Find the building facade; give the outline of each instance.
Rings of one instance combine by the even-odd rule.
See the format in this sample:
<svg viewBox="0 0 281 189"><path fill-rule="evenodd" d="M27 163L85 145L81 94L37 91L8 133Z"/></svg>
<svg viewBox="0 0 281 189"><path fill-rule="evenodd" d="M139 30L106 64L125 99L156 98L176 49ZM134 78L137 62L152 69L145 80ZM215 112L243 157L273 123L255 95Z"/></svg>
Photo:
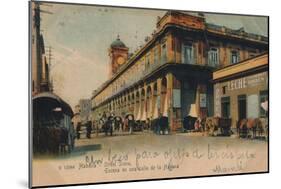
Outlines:
<svg viewBox="0 0 281 189"><path fill-rule="evenodd" d="M89 99L81 99L79 100L80 116L82 121L85 122L89 120L90 120L91 114L91 100Z"/></svg>
<svg viewBox="0 0 281 189"><path fill-rule="evenodd" d="M32 17L33 17L31 33L31 60L32 64L31 68L32 72L32 94L33 96L41 92L51 91L51 87L49 77L49 64L48 64L46 55L43 35L41 33L40 28L40 24L41 20L40 15L41 10L40 9L39 3L34 2L33 4L32 2Z"/></svg>
<svg viewBox="0 0 281 189"><path fill-rule="evenodd" d="M214 97L215 101L214 110L216 116L224 117L228 117L232 119L232 127L235 127L238 120L248 118L252 118L267 117L268 105L268 54L266 53L232 65L226 67L218 70L213 73L214 89Z"/></svg>
<svg viewBox="0 0 281 189"><path fill-rule="evenodd" d="M81 125L81 121L80 112L81 112L80 105L75 105L74 110L74 114L72 118L72 122L75 129L76 131L76 128L79 122Z"/></svg>
<svg viewBox="0 0 281 189"><path fill-rule="evenodd" d="M84 124L88 121L91 120L91 100L89 99L80 99L78 104L74 106L74 115L72 119L72 121L75 127L79 124L77 123Z"/></svg>
<svg viewBox="0 0 281 189"><path fill-rule="evenodd" d="M105 112L113 112L118 115L124 115L128 113L134 114L135 118L142 121L148 119L152 120L158 118L160 114L168 117L170 130L175 131L182 127L182 119L188 115L199 117L214 116L214 93L212 79L212 74L214 70L234 64L267 51L268 49L268 41L267 37L254 34L246 33L243 29L235 30L222 26L206 23L204 16L195 16L176 11L169 11L163 17L158 20L155 31L151 36L146 38L145 43L141 48L128 58L126 45L121 41L119 37L112 44L109 51L112 54L117 51L118 56L111 56L110 67L115 68L110 71L110 77L107 81L94 91L91 99L92 101L93 119L98 119L99 115ZM120 47L123 53L121 57L120 51Z"/></svg>

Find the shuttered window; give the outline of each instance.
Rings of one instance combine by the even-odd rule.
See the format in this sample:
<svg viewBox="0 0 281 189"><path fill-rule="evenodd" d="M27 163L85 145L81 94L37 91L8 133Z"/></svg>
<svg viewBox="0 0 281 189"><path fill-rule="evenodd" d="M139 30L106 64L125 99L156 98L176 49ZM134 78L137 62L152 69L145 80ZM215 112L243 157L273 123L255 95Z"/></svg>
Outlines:
<svg viewBox="0 0 281 189"><path fill-rule="evenodd" d="M218 49L216 48L210 48L210 49L208 53L208 65L213 66L211 67L215 67L219 65L219 56Z"/></svg>
<svg viewBox="0 0 281 189"><path fill-rule="evenodd" d="M182 47L182 57L183 63L188 64L194 64L194 54L192 44L183 44Z"/></svg>
<svg viewBox="0 0 281 189"><path fill-rule="evenodd" d="M166 42L164 42L161 46L161 63L164 64L167 62L167 51Z"/></svg>
<svg viewBox="0 0 281 189"><path fill-rule="evenodd" d="M231 51L231 53L230 61L232 61L229 63L233 64L238 63L240 61L239 58L240 60L239 56L239 52L235 50Z"/></svg>

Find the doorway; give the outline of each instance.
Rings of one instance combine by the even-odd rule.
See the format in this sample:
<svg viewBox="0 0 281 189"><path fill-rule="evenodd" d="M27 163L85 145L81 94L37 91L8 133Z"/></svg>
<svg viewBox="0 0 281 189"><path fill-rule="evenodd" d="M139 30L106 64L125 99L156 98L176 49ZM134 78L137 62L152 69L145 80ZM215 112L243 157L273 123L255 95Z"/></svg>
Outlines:
<svg viewBox="0 0 281 189"><path fill-rule="evenodd" d="M227 118L231 117L230 116L230 97L222 97L221 100L221 113L222 117Z"/></svg>
<svg viewBox="0 0 281 189"><path fill-rule="evenodd" d="M247 118L247 106L246 95L239 95L238 98L238 120L244 119Z"/></svg>

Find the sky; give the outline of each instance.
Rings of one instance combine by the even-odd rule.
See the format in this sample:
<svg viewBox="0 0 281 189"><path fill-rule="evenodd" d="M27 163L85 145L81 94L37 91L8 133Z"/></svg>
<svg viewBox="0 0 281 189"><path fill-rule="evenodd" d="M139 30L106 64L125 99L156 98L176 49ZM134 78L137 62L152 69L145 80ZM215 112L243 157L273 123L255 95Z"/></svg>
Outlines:
<svg viewBox="0 0 281 189"><path fill-rule="evenodd" d="M119 35L121 40L128 46L131 53L140 46L144 44L145 37L150 35L156 27L157 16L162 17L166 11L141 9L132 9L116 7L93 6L66 4L45 3L41 5L41 9L52 12L53 14L41 13L41 28L45 42L45 46L52 46L52 57L50 73L54 86L54 92L66 101L73 107L78 103L79 99L91 97L92 92L108 79L108 70L109 62L108 49L110 45ZM267 36L267 18L263 17L233 15L211 14L205 14L206 22L225 26L234 29L244 28L246 32L259 34Z"/></svg>

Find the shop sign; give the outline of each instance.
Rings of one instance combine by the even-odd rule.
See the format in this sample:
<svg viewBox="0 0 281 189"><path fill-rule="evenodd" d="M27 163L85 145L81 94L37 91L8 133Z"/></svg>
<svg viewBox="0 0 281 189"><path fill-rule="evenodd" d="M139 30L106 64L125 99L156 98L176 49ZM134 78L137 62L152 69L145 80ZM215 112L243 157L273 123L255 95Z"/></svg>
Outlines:
<svg viewBox="0 0 281 189"><path fill-rule="evenodd" d="M227 81L227 87L229 91L237 90L247 88L255 87L261 84L266 83L267 83L267 72L262 72L264 73L261 73L253 75L246 77L241 78L229 81L228 83Z"/></svg>
<svg viewBox="0 0 281 189"><path fill-rule="evenodd" d="M228 88L230 91L240 89L246 88L247 86L246 82L246 78L243 78L234 80L228 82Z"/></svg>

